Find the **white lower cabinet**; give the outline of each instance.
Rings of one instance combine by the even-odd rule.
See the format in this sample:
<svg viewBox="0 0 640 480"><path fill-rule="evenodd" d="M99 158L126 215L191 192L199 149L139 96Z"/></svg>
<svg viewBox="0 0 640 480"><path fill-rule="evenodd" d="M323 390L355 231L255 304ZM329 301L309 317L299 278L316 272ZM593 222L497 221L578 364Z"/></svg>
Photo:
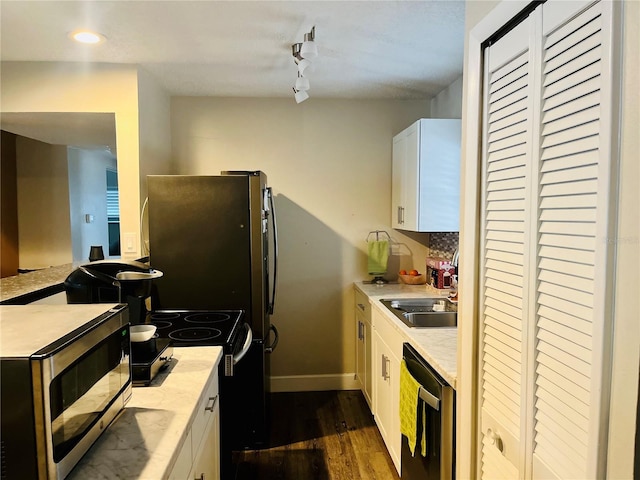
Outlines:
<svg viewBox="0 0 640 480"><path fill-rule="evenodd" d="M198 405L196 414L169 478L177 480L215 480L220 479L220 428L218 375L217 370L207 386L203 395Z"/></svg>
<svg viewBox="0 0 640 480"><path fill-rule="evenodd" d="M219 443L220 431L219 406L217 395L214 399L213 410L212 410L199 447L196 451L194 457L194 467L190 478L199 480L220 479L220 441Z"/></svg>
<svg viewBox="0 0 640 480"><path fill-rule="evenodd" d="M400 373L400 361L402 357L402 345L404 340L402 336L383 315L373 309L372 319L373 329L373 409L374 417L395 466L399 474L401 470L400 454L401 448L401 439L399 413Z"/></svg>
<svg viewBox="0 0 640 480"><path fill-rule="evenodd" d="M356 289L355 296L356 344L356 377L360 384L361 390L369 407L373 409L372 398L372 367L371 363L372 355L371 349L372 347L371 306L367 297Z"/></svg>

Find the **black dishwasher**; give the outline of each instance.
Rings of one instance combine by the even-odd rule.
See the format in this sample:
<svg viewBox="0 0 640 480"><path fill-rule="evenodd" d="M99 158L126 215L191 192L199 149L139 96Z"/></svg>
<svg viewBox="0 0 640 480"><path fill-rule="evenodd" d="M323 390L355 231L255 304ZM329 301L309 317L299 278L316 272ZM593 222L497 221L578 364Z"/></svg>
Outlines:
<svg viewBox="0 0 640 480"><path fill-rule="evenodd" d="M419 397L417 418L418 428L417 432L418 444L415 449L415 455L411 454L407 438L402 435L401 460L401 479L406 480L450 480L455 478L455 391L416 351L409 343L403 343L403 358L406 363L408 371L421 386ZM423 429L423 424L426 435L426 456L422 455L420 445Z"/></svg>

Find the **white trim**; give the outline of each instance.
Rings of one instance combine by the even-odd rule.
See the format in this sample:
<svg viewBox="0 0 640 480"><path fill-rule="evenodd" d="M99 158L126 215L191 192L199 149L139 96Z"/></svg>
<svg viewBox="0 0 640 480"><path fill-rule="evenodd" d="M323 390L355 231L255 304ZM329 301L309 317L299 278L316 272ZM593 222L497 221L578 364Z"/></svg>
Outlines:
<svg viewBox="0 0 640 480"><path fill-rule="evenodd" d="M355 377L355 373L346 373L344 374L303 375L295 376L283 376L271 377L271 392L277 392L319 391L338 390L360 390L360 386Z"/></svg>

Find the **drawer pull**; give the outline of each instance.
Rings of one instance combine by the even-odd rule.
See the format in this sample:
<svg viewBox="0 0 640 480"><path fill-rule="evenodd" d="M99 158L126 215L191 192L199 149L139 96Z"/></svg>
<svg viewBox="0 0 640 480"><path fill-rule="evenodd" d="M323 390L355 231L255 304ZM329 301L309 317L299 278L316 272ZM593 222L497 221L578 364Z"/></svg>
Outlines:
<svg viewBox="0 0 640 480"><path fill-rule="evenodd" d="M361 303L359 303L357 304L358 308L360 308L364 313L365 309L365 305Z"/></svg>
<svg viewBox="0 0 640 480"><path fill-rule="evenodd" d="M216 397L209 397L209 402L211 402L211 405L206 407L205 406L205 411L209 411L213 412L214 409L218 398L218 395L214 396Z"/></svg>

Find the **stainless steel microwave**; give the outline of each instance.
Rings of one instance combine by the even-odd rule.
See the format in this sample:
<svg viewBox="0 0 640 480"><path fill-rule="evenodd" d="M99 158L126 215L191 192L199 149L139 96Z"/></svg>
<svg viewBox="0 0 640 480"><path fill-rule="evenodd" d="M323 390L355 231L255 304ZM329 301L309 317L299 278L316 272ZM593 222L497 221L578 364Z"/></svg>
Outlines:
<svg viewBox="0 0 640 480"><path fill-rule="evenodd" d="M0 360L1 472L1 479L64 479L99 436L122 409L131 396L130 341L128 307L123 304L102 304L76 305L44 305L0 306Z"/></svg>

